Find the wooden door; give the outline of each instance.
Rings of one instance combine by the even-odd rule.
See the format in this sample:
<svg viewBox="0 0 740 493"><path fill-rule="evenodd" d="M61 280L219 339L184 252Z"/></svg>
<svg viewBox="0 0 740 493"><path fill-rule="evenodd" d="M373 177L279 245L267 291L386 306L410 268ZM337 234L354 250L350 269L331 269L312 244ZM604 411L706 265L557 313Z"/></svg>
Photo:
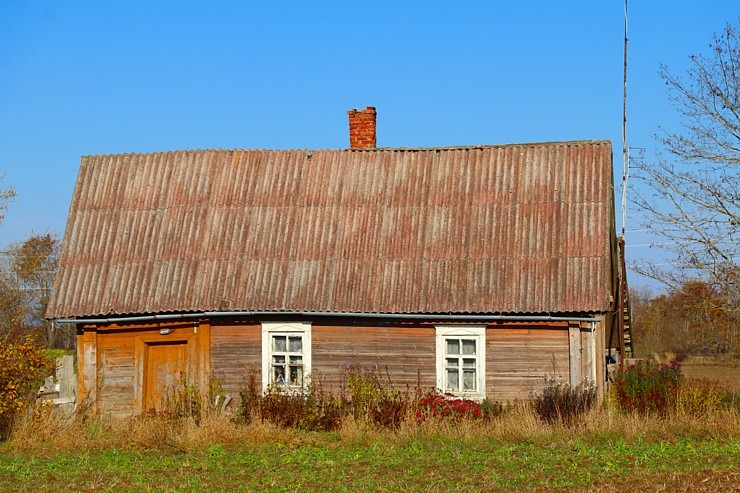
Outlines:
<svg viewBox="0 0 740 493"><path fill-rule="evenodd" d="M167 405L172 403L181 389L186 376L187 366L187 341L174 341L172 342L147 344L146 353L146 363L144 379L143 411L151 411L160 412L167 409Z"/></svg>

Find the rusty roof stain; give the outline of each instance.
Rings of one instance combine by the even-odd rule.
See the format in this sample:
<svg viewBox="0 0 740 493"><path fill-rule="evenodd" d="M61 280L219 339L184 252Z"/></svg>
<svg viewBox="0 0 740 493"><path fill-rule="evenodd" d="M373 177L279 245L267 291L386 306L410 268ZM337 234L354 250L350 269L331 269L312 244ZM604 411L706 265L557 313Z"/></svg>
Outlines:
<svg viewBox="0 0 740 493"><path fill-rule="evenodd" d="M230 310L407 313L537 313L604 312L610 308L612 289L612 248L614 240L612 154L609 141L574 141L550 143L415 149L323 150L204 150L83 157L69 215L60 262L47 314L49 318L206 311L228 306Z"/></svg>

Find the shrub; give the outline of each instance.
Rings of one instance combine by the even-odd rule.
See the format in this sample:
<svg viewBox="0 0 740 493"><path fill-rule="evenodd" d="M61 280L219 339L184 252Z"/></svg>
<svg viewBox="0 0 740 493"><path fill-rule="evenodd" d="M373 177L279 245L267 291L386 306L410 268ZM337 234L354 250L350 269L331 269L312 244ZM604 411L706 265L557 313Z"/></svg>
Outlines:
<svg viewBox="0 0 740 493"><path fill-rule="evenodd" d="M509 413L513 405L510 403L503 403L495 401L491 401L490 399L484 399L481 403L481 408L482 416L484 420L489 420L502 417Z"/></svg>
<svg viewBox="0 0 740 493"><path fill-rule="evenodd" d="M271 386L260 401L260 405L259 409L262 419L282 427L291 428L309 427L307 425L315 420L315 413L309 404L308 400L305 395L291 393L284 391L280 386Z"/></svg>
<svg viewBox="0 0 740 493"><path fill-rule="evenodd" d="M679 392L683 378L680 365L676 360L669 363L659 364L651 360L645 360L632 365L624 371L616 374L614 385L617 405L621 411L646 415L653 415L666 416L677 408Z"/></svg>
<svg viewBox="0 0 740 493"><path fill-rule="evenodd" d="M347 390L349 394L349 402L350 408L356 419L368 416L377 403L381 393L383 393L383 389L378 376L378 366L375 365L365 368L358 364L353 364L344 366L344 374Z"/></svg>
<svg viewBox="0 0 740 493"><path fill-rule="evenodd" d="M342 399L330 392L325 391L322 380L317 376L310 383L306 397L309 408L312 412L306 416L301 424L303 428L320 431L330 431L340 429L345 413L345 405Z"/></svg>
<svg viewBox="0 0 740 493"><path fill-rule="evenodd" d="M398 429L408 414L412 401L415 400L408 388L403 392L395 388L387 368L383 379L377 364L366 367L356 364L344 366L345 383L349 394L348 406L355 419L366 420L374 424L391 429ZM420 394L418 388L416 394Z"/></svg>
<svg viewBox="0 0 740 493"><path fill-rule="evenodd" d="M533 399L533 406L536 414L542 421L551 424L561 424L567 426L572 426L582 421L583 417L595 404L597 395L595 386L582 386L573 387L568 384L557 382L553 379L547 379L542 393L535 395Z"/></svg>
<svg viewBox="0 0 740 493"><path fill-rule="evenodd" d="M240 392L240 403L239 414L243 421L248 424L252 422L254 419L259 417L259 410L261 395L260 383L258 382L257 373L254 371L247 372L246 385Z"/></svg>
<svg viewBox="0 0 740 493"><path fill-rule="evenodd" d="M395 430L399 429L401 425L407 417L412 405L412 398L408 392L405 393L395 390L393 392L387 393L381 396L370 417L373 423L382 427Z"/></svg>
<svg viewBox="0 0 740 493"><path fill-rule="evenodd" d="M9 343L0 341L0 437L7 438L13 420L18 413L26 409L34 403L38 389L43 380L52 370L52 362L44 353L42 348L31 338L27 338L23 343Z"/></svg>
<svg viewBox="0 0 740 493"><path fill-rule="evenodd" d="M246 423L261 420L285 428L296 428L317 431L331 431L340 428L344 413L341 400L329 393L325 392L322 384L315 379L303 393L288 392L279 386L273 384L263 395L255 374L250 374L247 379L247 386L240 392L241 402L240 415Z"/></svg>
<svg viewBox="0 0 740 493"><path fill-rule="evenodd" d="M397 430L415 408L421 392L418 387L414 393L408 388L403 391L395 388L388 372L383 377L378 366L363 367L357 364L344 366L343 380L339 392L326 391L320 377L314 375L305 391L298 393L286 391L279 386L272 386L263 394L256 371L248 373L246 387L240 392L241 402L240 415L247 424L257 419L287 428L297 428L320 431L338 430L345 418L349 417L385 428Z"/></svg>
<svg viewBox="0 0 740 493"><path fill-rule="evenodd" d="M428 395L420 399L416 416L419 423L423 422L431 419L453 423L458 423L464 420L472 420L482 418L483 414L481 404L468 399L456 398L451 394L443 394L436 392Z"/></svg>
<svg viewBox="0 0 740 493"><path fill-rule="evenodd" d="M713 382L702 380L695 380L687 382L681 386L678 397L678 408L683 412L687 414L699 416L704 415L719 410L723 405L724 400L726 399L727 391Z"/></svg>

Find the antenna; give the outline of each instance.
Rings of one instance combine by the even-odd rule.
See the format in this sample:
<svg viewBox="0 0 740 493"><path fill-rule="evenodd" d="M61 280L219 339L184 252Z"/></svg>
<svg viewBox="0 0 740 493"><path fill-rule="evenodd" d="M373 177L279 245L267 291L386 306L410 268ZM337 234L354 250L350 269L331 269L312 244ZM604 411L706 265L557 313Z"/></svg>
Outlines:
<svg viewBox="0 0 740 493"><path fill-rule="evenodd" d="M627 0L624 0L624 53L623 58L624 62L623 69L623 114L622 129L623 151L622 198L621 204L622 210L622 238L625 238L625 230L627 210L627 182L629 175L629 149L627 143L627 53L628 39L627 34L628 24L627 20L628 16Z"/></svg>

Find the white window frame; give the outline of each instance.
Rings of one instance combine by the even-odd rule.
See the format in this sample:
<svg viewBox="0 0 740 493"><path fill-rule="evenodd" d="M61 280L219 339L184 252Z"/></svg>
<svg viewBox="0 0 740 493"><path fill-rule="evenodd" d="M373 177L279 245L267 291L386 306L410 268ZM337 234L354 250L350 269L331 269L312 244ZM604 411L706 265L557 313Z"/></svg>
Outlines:
<svg viewBox="0 0 740 493"><path fill-rule="evenodd" d="M305 389L310 382L311 364L311 349L312 343L311 322L261 322L262 328L262 386L263 392L267 391L271 384L272 366L272 337L277 335L294 336L298 334L302 335L303 369L303 389Z"/></svg>
<svg viewBox="0 0 740 493"><path fill-rule="evenodd" d="M456 396L476 400L485 400L486 392L485 384L486 378L486 325L437 325L436 330L436 386L442 393L450 393ZM451 392L446 390L445 377L446 340L455 338L472 339L476 341L476 391L459 391ZM462 379L462 368L460 368L461 374Z"/></svg>

